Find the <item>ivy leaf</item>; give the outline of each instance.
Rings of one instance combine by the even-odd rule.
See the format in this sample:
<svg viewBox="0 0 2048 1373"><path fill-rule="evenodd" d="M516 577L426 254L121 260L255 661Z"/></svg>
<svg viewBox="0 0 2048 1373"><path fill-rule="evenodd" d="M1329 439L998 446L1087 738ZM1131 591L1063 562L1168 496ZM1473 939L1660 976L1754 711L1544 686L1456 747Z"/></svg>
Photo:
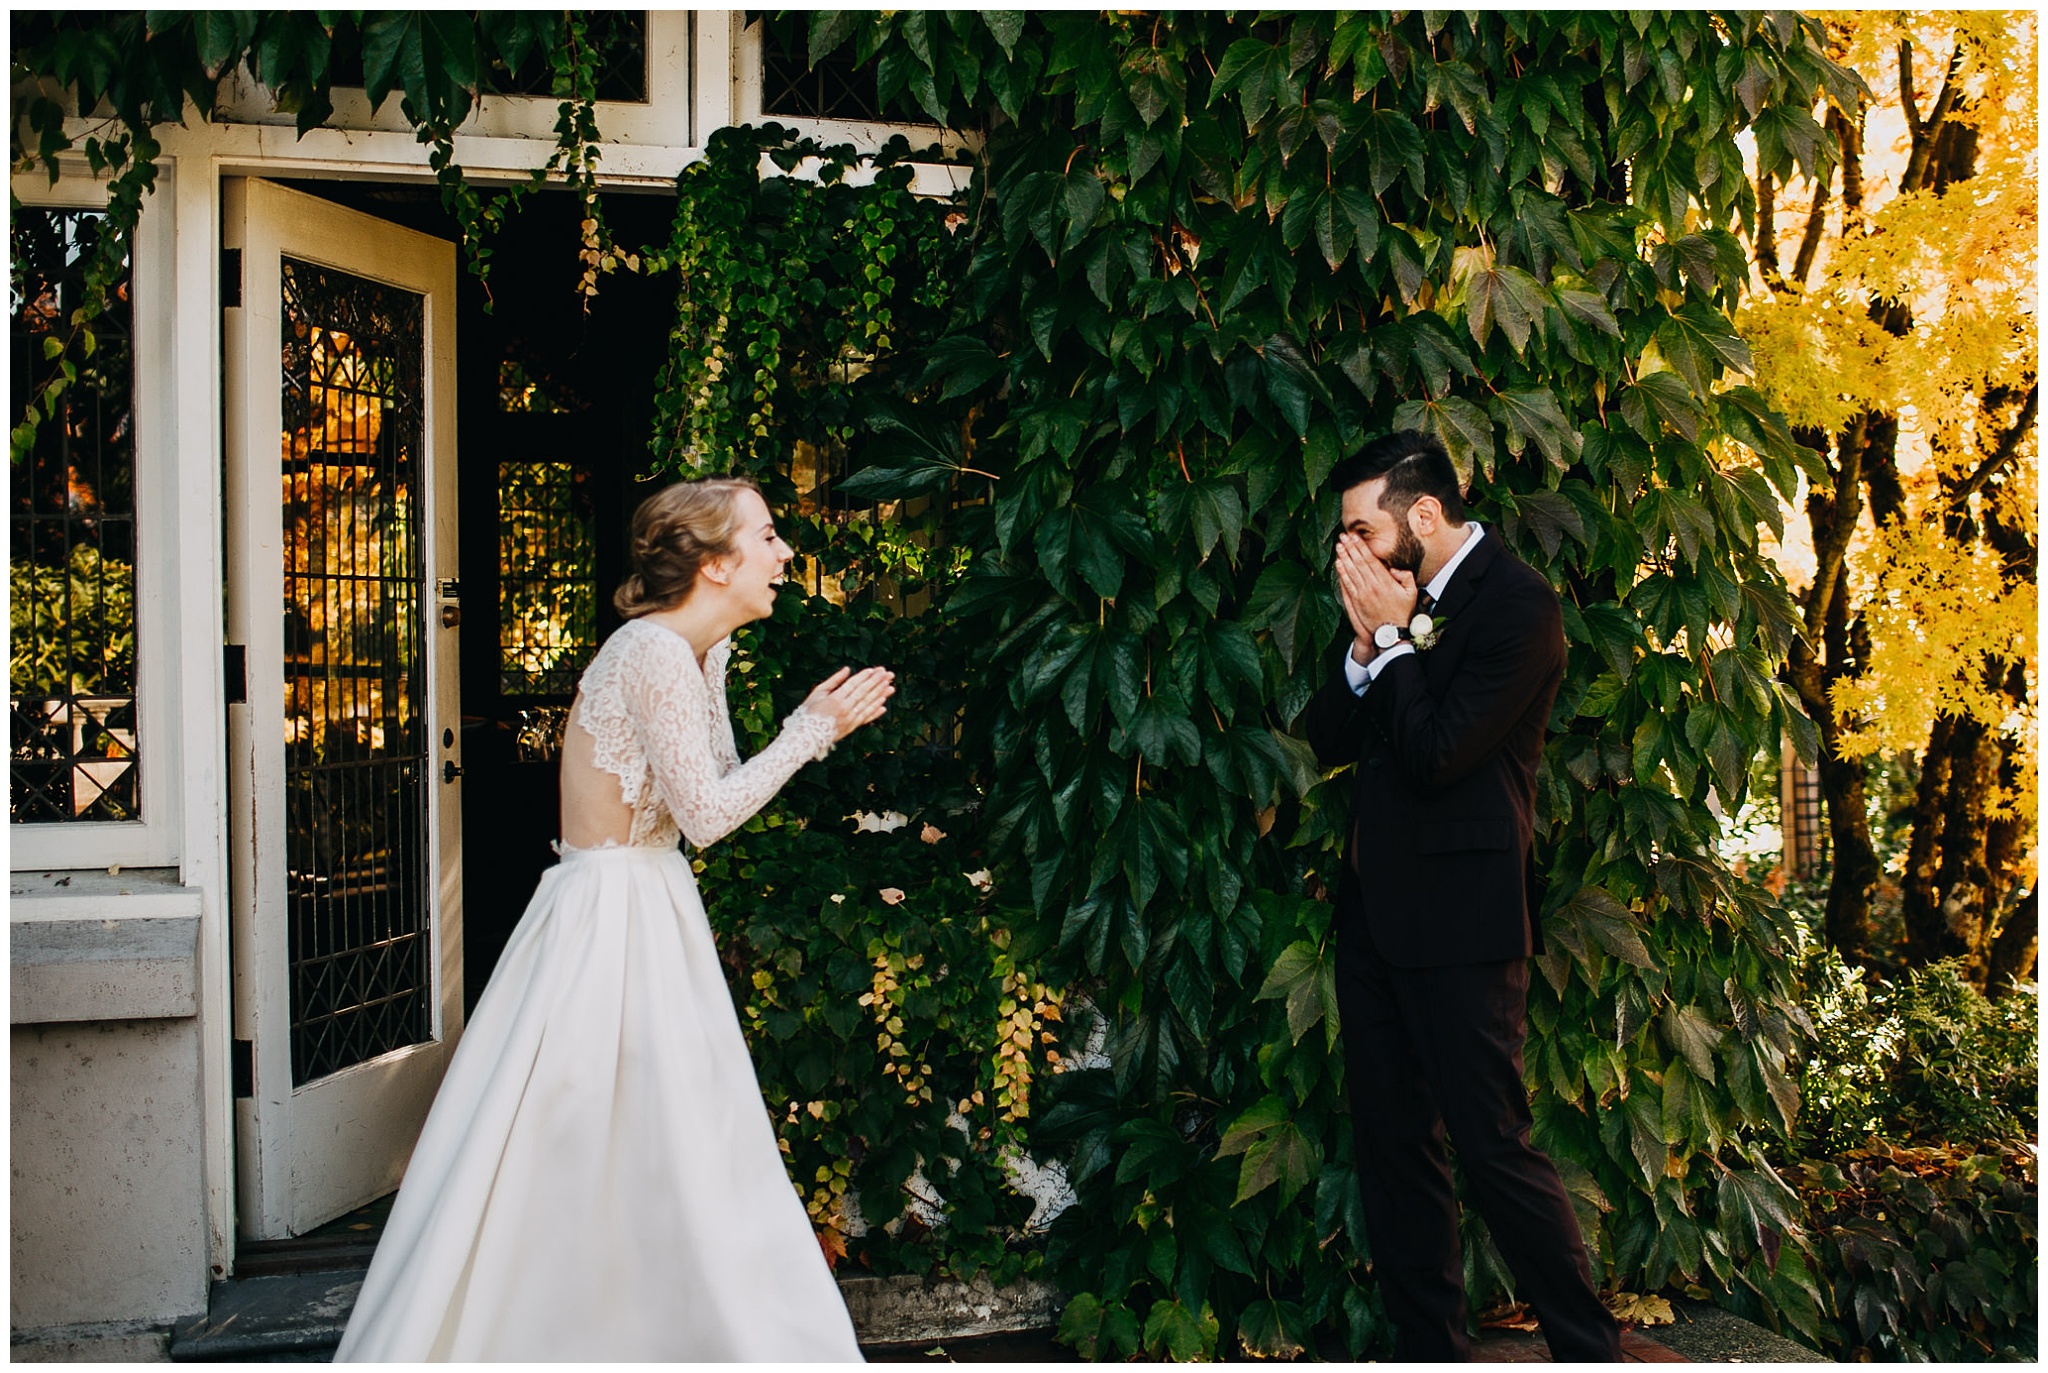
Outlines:
<svg viewBox="0 0 2048 1373"><path fill-rule="evenodd" d="M1493 476L1495 452L1493 423L1478 405L1458 397L1445 397L1441 399L1410 400L1397 407L1391 420L1396 429L1417 429L1437 435L1443 442L1452 461L1461 487L1471 485L1475 471L1483 471L1490 480Z"/></svg>
<svg viewBox="0 0 2048 1373"><path fill-rule="evenodd" d="M1619 324L1603 297L1596 293L1574 288L1559 288L1554 293L1559 306L1568 318L1615 338L1622 338L1622 332Z"/></svg>
<svg viewBox="0 0 2048 1373"><path fill-rule="evenodd" d="M1350 224L1361 265L1370 261L1377 251L1380 234L1380 217L1372 197L1361 187L1347 182L1338 185L1331 191L1330 202Z"/></svg>
<svg viewBox="0 0 2048 1373"><path fill-rule="evenodd" d="M1292 672L1303 653L1316 650L1335 631L1339 614L1333 594L1302 565L1292 562L1273 562L1261 573L1246 609L1246 623L1249 628L1270 630L1287 671Z"/></svg>
<svg viewBox="0 0 2048 1373"><path fill-rule="evenodd" d="M1621 391L1619 401L1623 417L1643 438L1655 441L1663 429L1670 429L1689 441L1696 440L1705 409L1677 374L1668 370L1646 374Z"/></svg>
<svg viewBox="0 0 2048 1373"><path fill-rule="evenodd" d="M981 338L953 334L935 342L927 349L922 384L941 383L940 400L948 400L975 391L1003 373L1007 365Z"/></svg>
<svg viewBox="0 0 2048 1373"><path fill-rule="evenodd" d="M813 11L809 21L808 44L808 65L815 70L825 58L840 48L855 31L859 17L858 12L837 10ZM993 16L984 16L990 19L993 30Z"/></svg>
<svg viewBox="0 0 2048 1373"><path fill-rule="evenodd" d="M1026 12L985 10L980 12L982 20L1002 50L1006 59L1014 60L1016 47L1025 26ZM812 66L817 66L819 56L814 44ZM845 16L850 28L855 16L849 11ZM843 12L828 11L824 13L836 16Z"/></svg>
<svg viewBox="0 0 2048 1373"><path fill-rule="evenodd" d="M1094 1293L1079 1293L1062 1309L1057 1338L1081 1353L1084 1358L1128 1359L1137 1355L1141 1342L1140 1329L1136 1316L1120 1303L1105 1304Z"/></svg>
<svg viewBox="0 0 2048 1373"><path fill-rule="evenodd" d="M1717 1202L1721 1226L1730 1239L1774 1251L1781 1237L1796 1231L1795 1210L1797 1199L1776 1175L1762 1172L1730 1169L1722 1173L1717 1190Z"/></svg>
<svg viewBox="0 0 2048 1373"><path fill-rule="evenodd" d="M1655 1192L1665 1175L1668 1153L1664 1137L1661 1102L1644 1084L1629 1093L1621 1107L1627 1128L1630 1151L1644 1178L1646 1191Z"/></svg>
<svg viewBox="0 0 2048 1373"><path fill-rule="evenodd" d="M1240 1315L1238 1321L1238 1338L1244 1352L1254 1358L1293 1359L1306 1351L1309 1324L1301 1307L1295 1303L1269 1299L1251 1303Z"/></svg>
<svg viewBox="0 0 2048 1373"><path fill-rule="evenodd" d="M1581 442L1580 434L1566 419L1552 391L1545 389L1505 390L1490 400L1488 408L1504 429L1506 446L1511 454L1520 455L1528 443L1533 440L1553 470L1562 473L1569 468L1579 453Z"/></svg>
<svg viewBox="0 0 2048 1373"><path fill-rule="evenodd" d="M1426 195L1423 141L1420 134L1408 116L1397 110L1354 106L1347 137L1354 146L1363 146L1369 157L1371 188L1375 196L1382 195L1405 170L1414 195L1419 199Z"/></svg>
<svg viewBox="0 0 2048 1373"><path fill-rule="evenodd" d="M1420 247L1411 229L1404 225L1392 225L1385 241L1398 292L1403 302L1412 305L1418 296L1424 276L1424 269Z"/></svg>
<svg viewBox="0 0 2048 1373"><path fill-rule="evenodd" d="M1153 1119L1141 1118L1124 1122L1112 1132L1112 1140L1122 1146L1115 1174L1118 1184L1141 1179L1147 1188L1161 1188L1171 1185L1185 1175L1194 1162L1193 1153L1186 1140L1170 1125Z"/></svg>
<svg viewBox="0 0 2048 1373"><path fill-rule="evenodd" d="M1279 1096L1268 1094L1239 1116L1224 1131L1219 1141L1216 1156L1224 1158L1244 1153L1255 1141L1290 1120L1290 1110Z"/></svg>
<svg viewBox="0 0 2048 1373"><path fill-rule="evenodd" d="M1695 1005L1683 1005L1665 1012L1661 1020L1664 1037L1673 1050L1680 1054L1691 1071L1712 1084L1716 1080L1714 1054L1723 1037L1723 1032L1709 1022Z"/></svg>
<svg viewBox="0 0 2048 1373"><path fill-rule="evenodd" d="M1608 953L1635 967L1647 970L1655 967L1655 963L1637 930L1627 909L1601 886L1586 886L1581 888L1559 909L1558 914L1576 926Z"/></svg>
<svg viewBox="0 0 2048 1373"><path fill-rule="evenodd" d="M1133 714L1127 728L1131 740L1144 758L1156 764L1166 764L1176 759L1184 765L1191 765L1200 758L1202 750L1201 737L1187 714L1186 703L1175 694L1161 692L1145 699Z"/></svg>
<svg viewBox="0 0 2048 1373"><path fill-rule="evenodd" d="M1536 489L1509 497L1522 527L1534 535L1548 558L1555 558L1567 534L1583 545L1590 545L1579 511L1566 496L1556 492Z"/></svg>
<svg viewBox="0 0 2048 1373"><path fill-rule="evenodd" d="M201 62L211 79L219 79L242 54L255 32L258 14L248 11L203 11L196 16Z"/></svg>
<svg viewBox="0 0 2048 1373"><path fill-rule="evenodd" d="M1181 821L1169 802L1153 796L1133 797L1111 829L1097 862L1107 857L1118 863L1130 886L1134 918L1141 917L1164 879L1179 887L1185 883L1188 867L1188 843Z"/></svg>
<svg viewBox="0 0 2048 1373"><path fill-rule="evenodd" d="M1106 190L1101 180L1089 169L1077 166L1063 180L1063 201L1069 223L1063 243L1063 251L1072 250L1093 227L1094 221L1105 200Z"/></svg>
<svg viewBox="0 0 2048 1373"><path fill-rule="evenodd" d="M1189 1310L1179 1300L1161 1300L1154 1303L1146 1321L1144 1331L1144 1347L1156 1356L1162 1353L1175 1362L1191 1362L1204 1359L1213 1348L1218 1334L1218 1321L1205 1303L1198 1312Z"/></svg>
<svg viewBox="0 0 2048 1373"><path fill-rule="evenodd" d="M1231 45L1216 70L1209 101L1212 106L1227 94L1236 91L1247 127L1255 125L1272 105L1286 81L1285 54L1280 47L1256 38L1243 38Z"/></svg>
<svg viewBox="0 0 2048 1373"><path fill-rule="evenodd" d="M1316 1175L1322 1164L1322 1145L1289 1119L1261 1136L1246 1149L1233 1205L1240 1205L1270 1186L1278 1185L1279 1206L1285 1208Z"/></svg>
<svg viewBox="0 0 2048 1373"><path fill-rule="evenodd" d="M428 94L427 105L450 123L461 122L478 90L479 63L475 22L467 11L427 10L422 11L422 54L424 71L441 77L439 82L424 83ZM449 99L449 95L459 95L460 99ZM439 97L434 94L437 89L443 92Z"/></svg>
<svg viewBox="0 0 2048 1373"><path fill-rule="evenodd" d="M1298 436L1306 437L1309 429L1309 400L1318 399L1328 408L1335 409L1334 398L1297 343L1286 334L1276 333L1266 339L1260 350L1267 393Z"/></svg>
<svg viewBox="0 0 2048 1373"><path fill-rule="evenodd" d="M1695 301L1665 318L1654 335L1664 357L1686 382L1695 396L1708 396L1716 379L1715 363L1746 375L1754 369L1748 345L1729 327L1723 314Z"/></svg>
<svg viewBox="0 0 2048 1373"><path fill-rule="evenodd" d="M1203 670L1202 683L1212 704L1229 718L1230 708L1240 690L1258 691L1263 682L1263 672L1258 647L1245 627L1236 621L1211 620L1203 632L1202 648Z"/></svg>
<svg viewBox="0 0 2048 1373"><path fill-rule="evenodd" d="M1233 482L1222 479L1205 479L1200 481L1169 486L1159 497L1157 507L1160 520L1169 534L1192 533L1197 559L1206 559L1220 541L1227 557L1234 563L1245 519L1244 503Z"/></svg>
<svg viewBox="0 0 2048 1373"><path fill-rule="evenodd" d="M1333 1043L1337 1032L1337 1013L1334 960L1320 946L1299 940L1282 951L1257 994L1256 1001L1284 999L1292 1044L1298 1042L1308 1029L1327 1019L1327 1032Z"/></svg>
<svg viewBox="0 0 2048 1373"><path fill-rule="evenodd" d="M1210 773L1221 787L1262 807L1273 801L1282 779L1289 776L1292 769L1269 730L1253 725L1235 725L1220 736L1211 735L1203 749Z"/></svg>
<svg viewBox="0 0 2048 1373"><path fill-rule="evenodd" d="M424 81L425 64L419 27L420 12L370 12L362 27L362 53L365 89L374 112L393 89L400 86L409 91L418 89Z"/></svg>
<svg viewBox="0 0 2048 1373"><path fill-rule="evenodd" d="M1539 318L1544 305L1544 294L1539 283L1520 268L1489 265L1482 269L1472 271L1467 279L1466 322L1475 344L1483 347L1494 326L1499 326L1518 356L1524 352L1535 320Z"/></svg>

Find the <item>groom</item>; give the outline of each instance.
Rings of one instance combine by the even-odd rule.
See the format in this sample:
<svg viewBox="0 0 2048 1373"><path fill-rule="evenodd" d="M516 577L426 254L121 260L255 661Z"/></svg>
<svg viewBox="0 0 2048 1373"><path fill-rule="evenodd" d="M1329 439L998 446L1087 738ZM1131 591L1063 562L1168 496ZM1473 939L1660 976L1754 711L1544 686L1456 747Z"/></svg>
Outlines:
<svg viewBox="0 0 2048 1373"><path fill-rule="evenodd" d="M1375 440L1332 472L1342 511L1335 569L1352 636L1342 664L1308 706L1308 737L1325 768L1354 763L1353 819L1338 885L1338 993L1366 1223L1399 1361L1462 1361L1471 1357L1456 1211L1444 1140L1447 1129L1477 1208L1559 1361L1619 1361L1619 1328L1599 1300L1575 1214L1552 1163L1530 1143L1531 1116L1521 1072L1530 953L1539 946L1528 882L1537 772L1545 727L1566 661L1559 600L1544 579L1466 517L1459 482L1441 442L1421 432L1399 431Z"/></svg>

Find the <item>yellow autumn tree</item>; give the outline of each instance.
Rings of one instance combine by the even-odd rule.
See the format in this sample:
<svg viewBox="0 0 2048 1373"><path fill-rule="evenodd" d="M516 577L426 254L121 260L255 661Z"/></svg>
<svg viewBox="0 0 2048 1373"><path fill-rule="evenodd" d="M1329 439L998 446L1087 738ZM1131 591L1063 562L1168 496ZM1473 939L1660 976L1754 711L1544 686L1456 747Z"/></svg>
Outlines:
<svg viewBox="0 0 2048 1373"><path fill-rule="evenodd" d="M1864 758L1879 751L1915 761L1918 775L1901 887L1907 959L1961 956L1992 993L2034 963L2038 351L2036 334L2037 186L2036 16L2030 11L1826 13L1836 59L1863 75L1869 94L1853 108L1826 108L1819 175L1783 186L1761 179L1753 244L1758 283L1741 317L1763 387L1825 463L1804 504L1814 572L1802 596L1806 635L1787 672L1822 732L1821 777L1835 859L1826 937L1852 959L1867 953L1879 868L1866 817Z"/></svg>

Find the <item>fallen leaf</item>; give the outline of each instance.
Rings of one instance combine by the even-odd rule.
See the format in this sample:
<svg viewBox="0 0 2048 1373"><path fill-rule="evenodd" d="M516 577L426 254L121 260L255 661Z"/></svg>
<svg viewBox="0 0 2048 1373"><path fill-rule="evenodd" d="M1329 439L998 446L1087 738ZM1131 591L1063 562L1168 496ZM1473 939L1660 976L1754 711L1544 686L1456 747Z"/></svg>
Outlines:
<svg viewBox="0 0 2048 1373"><path fill-rule="evenodd" d="M1618 1321L1640 1326L1650 1326L1674 1323L1676 1318L1669 1301L1660 1295L1617 1292L1608 1298L1606 1304Z"/></svg>

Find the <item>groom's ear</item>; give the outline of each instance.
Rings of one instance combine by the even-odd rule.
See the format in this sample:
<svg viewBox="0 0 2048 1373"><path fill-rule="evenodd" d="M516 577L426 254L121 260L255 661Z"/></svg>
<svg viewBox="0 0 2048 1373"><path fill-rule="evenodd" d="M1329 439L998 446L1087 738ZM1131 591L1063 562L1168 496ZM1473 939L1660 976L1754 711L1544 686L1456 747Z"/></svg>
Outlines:
<svg viewBox="0 0 2048 1373"><path fill-rule="evenodd" d="M1443 513L1440 501L1435 496L1423 495L1416 498L1411 505L1408 512L1411 533L1418 537L1427 538L1443 523Z"/></svg>

